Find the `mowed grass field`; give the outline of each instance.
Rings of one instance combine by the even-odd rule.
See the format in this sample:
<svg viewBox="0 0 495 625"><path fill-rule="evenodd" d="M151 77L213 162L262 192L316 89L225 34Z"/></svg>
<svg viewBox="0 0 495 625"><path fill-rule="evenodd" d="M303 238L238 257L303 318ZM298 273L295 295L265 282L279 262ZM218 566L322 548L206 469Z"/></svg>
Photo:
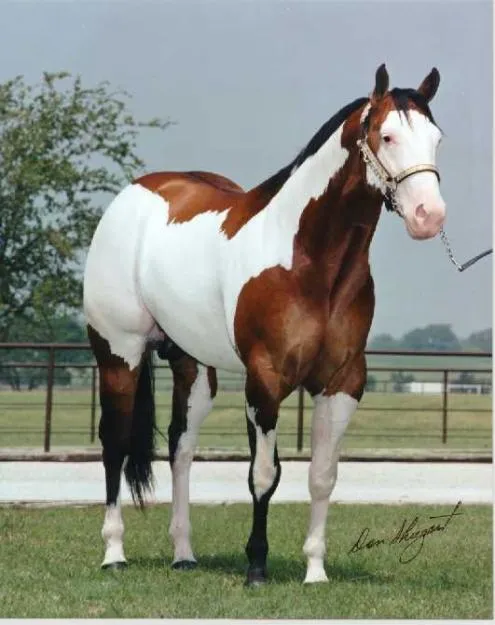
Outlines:
<svg viewBox="0 0 495 625"><path fill-rule="evenodd" d="M475 451L490 451L492 446L492 395L450 394L448 400L448 436L446 445L442 443L442 395L367 392L345 435L344 451L366 449L441 449ZM0 447L43 447L45 405L45 390L21 391L2 390L0 394ZM204 423L200 434L199 449L245 451L248 447L244 410L244 394L239 391L220 391L215 402L215 407ZM90 447L91 395L89 390L71 390L55 388L53 402L51 447ZM282 405L278 425L278 443L281 450L294 450L296 446L297 418L297 394L293 393ZM171 411L171 391L156 391L157 419L159 427L166 435ZM305 449L309 449L312 402L311 397L305 393L304 431L303 444ZM96 438L94 445L99 446L97 431L99 416L99 405L97 401L96 414ZM166 448L166 441L159 438L159 446Z"/></svg>
<svg viewBox="0 0 495 625"><path fill-rule="evenodd" d="M162 505L149 508L145 515L129 506L123 509L126 532L125 544L129 567L117 572L99 570L103 549L100 533L103 516L102 507L27 509L0 508L0 618L110 617L115 618L295 618L324 619L347 618L458 619L491 618L493 614L492 577L492 510L490 506L460 506L461 515L451 519L445 530L425 537L422 548L416 543L417 557L407 564L399 562L403 546L386 544L354 553L349 552L366 526L374 538L391 539L405 519L409 522L418 516L418 527L424 528L434 523L429 517L450 514L455 506L426 506L332 505L328 527L327 584L304 586L305 562L302 547L307 527L309 507L303 504L277 504L271 506L269 520L269 583L262 588L248 589L243 586L246 565L244 546L250 530L251 506L237 504L218 506L192 506L192 516L194 545L199 564L196 570L184 572L171 570L172 548L167 534L170 506Z"/></svg>

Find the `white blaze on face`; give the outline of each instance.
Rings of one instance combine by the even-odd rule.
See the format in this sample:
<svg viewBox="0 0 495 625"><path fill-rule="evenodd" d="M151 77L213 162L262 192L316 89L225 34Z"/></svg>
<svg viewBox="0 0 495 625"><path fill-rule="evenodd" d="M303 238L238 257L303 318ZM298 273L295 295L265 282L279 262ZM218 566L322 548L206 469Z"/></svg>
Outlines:
<svg viewBox="0 0 495 625"><path fill-rule="evenodd" d="M255 421L255 409L247 405L247 414L248 418L255 427L256 435L256 452L253 464L253 482L255 495L258 501L265 493L269 491L274 482L276 475L276 469L274 459L274 453L276 441L276 429L270 430L264 435L261 428Z"/></svg>
<svg viewBox="0 0 495 625"><path fill-rule="evenodd" d="M387 115L380 129L381 139L377 156L391 176L395 176L412 167L419 165L435 165L437 149L441 139L441 132L427 117L418 111L412 109L408 113L409 119L397 110L393 110ZM419 172L401 181L397 187L396 196L403 213L409 234L414 238L423 239L437 235L445 219L445 204L441 196L438 179L433 172Z"/></svg>

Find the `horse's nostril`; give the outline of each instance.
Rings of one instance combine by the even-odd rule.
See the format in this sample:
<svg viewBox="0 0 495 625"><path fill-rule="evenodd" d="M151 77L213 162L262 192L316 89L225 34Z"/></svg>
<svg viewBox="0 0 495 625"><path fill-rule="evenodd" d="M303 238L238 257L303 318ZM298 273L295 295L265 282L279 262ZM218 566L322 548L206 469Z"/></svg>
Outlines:
<svg viewBox="0 0 495 625"><path fill-rule="evenodd" d="M415 217L418 219L424 220L426 218L427 214L423 204L421 204L416 207L415 212Z"/></svg>

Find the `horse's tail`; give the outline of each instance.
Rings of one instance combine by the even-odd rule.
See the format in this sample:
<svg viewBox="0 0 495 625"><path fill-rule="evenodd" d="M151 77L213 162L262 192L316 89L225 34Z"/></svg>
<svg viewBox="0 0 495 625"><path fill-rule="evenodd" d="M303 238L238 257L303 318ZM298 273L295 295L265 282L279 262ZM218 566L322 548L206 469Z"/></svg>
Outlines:
<svg viewBox="0 0 495 625"><path fill-rule="evenodd" d="M125 476L133 498L134 502L142 508L144 507L144 495L145 491L151 492L153 488L152 462L155 455L155 433L156 427L154 397L152 385L152 364L150 355L144 358L139 377L135 397L133 412L129 452L124 470Z"/></svg>

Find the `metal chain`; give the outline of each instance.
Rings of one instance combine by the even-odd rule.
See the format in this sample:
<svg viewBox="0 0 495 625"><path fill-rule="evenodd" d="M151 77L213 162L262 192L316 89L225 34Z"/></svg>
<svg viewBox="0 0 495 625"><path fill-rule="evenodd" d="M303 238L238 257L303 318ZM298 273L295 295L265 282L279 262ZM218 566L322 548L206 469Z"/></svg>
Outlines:
<svg viewBox="0 0 495 625"><path fill-rule="evenodd" d="M455 265L459 272L463 271L474 264L481 259L487 256L493 252L492 248L488 249L472 258L461 265L457 262L454 256L451 248L450 243L445 233L442 228L440 232L440 236L443 243L447 251L449 257L453 264Z"/></svg>
<svg viewBox="0 0 495 625"><path fill-rule="evenodd" d="M454 256L449 240L443 228L441 228L440 233L440 237L446 249L446 251L451 261L459 272L463 271L464 267L458 263Z"/></svg>

